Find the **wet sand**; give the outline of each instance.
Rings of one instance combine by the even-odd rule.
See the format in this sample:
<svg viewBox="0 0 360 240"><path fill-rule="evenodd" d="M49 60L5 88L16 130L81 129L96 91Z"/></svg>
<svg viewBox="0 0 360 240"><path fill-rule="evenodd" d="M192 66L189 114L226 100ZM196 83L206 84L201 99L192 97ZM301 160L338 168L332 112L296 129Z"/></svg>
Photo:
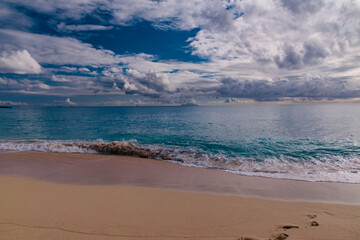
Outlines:
<svg viewBox="0 0 360 240"><path fill-rule="evenodd" d="M29 152L1 152L0 160L0 239L236 239L254 237L262 239L276 239L280 234L287 239L360 239L360 184L316 183L241 176L220 171L187 167L155 160L95 154L76 154ZM314 220L319 226L312 226Z"/></svg>
<svg viewBox="0 0 360 240"><path fill-rule="evenodd" d="M0 152L0 174L33 178L58 183L89 185L127 185L169 189L187 191L215 193L284 200L321 201L339 203L360 204L360 184L353 184L318 182L311 182L242 176L218 170L188 167L158 160L138 158L114 155L34 152Z"/></svg>

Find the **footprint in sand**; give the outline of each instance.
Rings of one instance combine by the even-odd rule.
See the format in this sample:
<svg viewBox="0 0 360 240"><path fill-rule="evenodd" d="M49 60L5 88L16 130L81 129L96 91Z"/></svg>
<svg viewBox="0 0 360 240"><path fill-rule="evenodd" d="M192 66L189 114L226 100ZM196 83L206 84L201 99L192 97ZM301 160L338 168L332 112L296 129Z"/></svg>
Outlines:
<svg viewBox="0 0 360 240"><path fill-rule="evenodd" d="M289 235L285 233L280 233L279 235L275 236L275 240L284 240L289 237Z"/></svg>
<svg viewBox="0 0 360 240"><path fill-rule="evenodd" d="M284 233L279 233L281 234L276 235L272 238L270 239L277 240L284 240L289 237L289 235ZM266 239L254 237L240 237L242 238L238 238L238 240L264 240Z"/></svg>
<svg viewBox="0 0 360 240"><path fill-rule="evenodd" d="M274 237L270 239L277 240L286 240L284 239L288 238L289 235L285 233L281 233L277 235L272 236ZM238 240L264 240L266 239L255 237L240 237L242 238L238 238Z"/></svg>
<svg viewBox="0 0 360 240"><path fill-rule="evenodd" d="M273 237L269 239L271 240L284 240L289 237L289 235L285 233L278 233L280 234L276 234L272 236ZM238 240L264 240L266 239L255 237L240 237L242 238L238 238ZM292 225L285 225L282 227L279 228L282 229L286 229L284 230L295 228L299 228L298 226Z"/></svg>
<svg viewBox="0 0 360 240"><path fill-rule="evenodd" d="M284 240L288 238L290 236L286 233L281 233L273 235L271 239L274 240ZM299 226L295 225L284 225L278 228L280 229L277 230L284 229L282 230L296 229L300 228ZM251 237L240 237L242 238L238 238L238 240L264 240L263 238ZM306 215L311 219L313 219L317 216L315 215ZM317 223L316 221L312 221L312 222L316 222L317 225Z"/></svg>
<svg viewBox="0 0 360 240"><path fill-rule="evenodd" d="M251 237L240 237L242 238L238 238L238 240L265 240L263 238Z"/></svg>
<svg viewBox="0 0 360 240"><path fill-rule="evenodd" d="M310 226L319 226L319 223L316 221L314 220L310 222ZM316 215L308 215L306 216L310 219L314 219L318 216Z"/></svg>
<svg viewBox="0 0 360 240"><path fill-rule="evenodd" d="M312 226L319 226L319 223L317 221L313 221L309 224Z"/></svg>
<svg viewBox="0 0 360 240"><path fill-rule="evenodd" d="M306 216L310 219L313 219L317 217L317 215L312 215L310 214Z"/></svg>
<svg viewBox="0 0 360 240"><path fill-rule="evenodd" d="M287 230L288 229L299 228L299 226L293 225L286 225L282 226L282 228Z"/></svg>

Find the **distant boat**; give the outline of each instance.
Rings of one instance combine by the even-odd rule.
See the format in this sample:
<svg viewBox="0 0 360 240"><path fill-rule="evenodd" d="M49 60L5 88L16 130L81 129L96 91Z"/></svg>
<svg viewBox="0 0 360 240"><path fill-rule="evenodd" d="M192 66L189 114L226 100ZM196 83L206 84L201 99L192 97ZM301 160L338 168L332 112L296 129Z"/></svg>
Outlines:
<svg viewBox="0 0 360 240"><path fill-rule="evenodd" d="M13 108L10 106L0 106L0 108Z"/></svg>
<svg viewBox="0 0 360 240"><path fill-rule="evenodd" d="M193 103L187 103L179 105L182 107L188 107L195 106L199 106L197 104Z"/></svg>

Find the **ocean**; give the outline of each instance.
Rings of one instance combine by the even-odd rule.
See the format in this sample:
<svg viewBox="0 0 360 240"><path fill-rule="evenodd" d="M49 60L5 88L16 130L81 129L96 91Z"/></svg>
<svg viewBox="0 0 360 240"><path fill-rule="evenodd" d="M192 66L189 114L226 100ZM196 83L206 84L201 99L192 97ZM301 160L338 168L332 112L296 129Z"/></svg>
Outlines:
<svg viewBox="0 0 360 240"><path fill-rule="evenodd" d="M74 152L100 154L99 153L139 156L155 158L164 161L169 161L189 166L216 169L243 175L311 181L324 181L354 183L360 183L360 104L319 104L297 105L260 105L220 106L162 107L42 107L37 108L25 107L17 107L10 109L0 109L0 149L22 151Z"/></svg>

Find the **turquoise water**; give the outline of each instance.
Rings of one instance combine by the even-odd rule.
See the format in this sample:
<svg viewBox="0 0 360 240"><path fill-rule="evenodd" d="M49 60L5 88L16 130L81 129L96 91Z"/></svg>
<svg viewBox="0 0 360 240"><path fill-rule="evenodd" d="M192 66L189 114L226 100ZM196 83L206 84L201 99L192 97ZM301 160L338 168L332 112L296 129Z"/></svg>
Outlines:
<svg viewBox="0 0 360 240"><path fill-rule="evenodd" d="M240 174L314 181L360 182L360 105L356 104L316 104L311 105L257 105L198 107L101 107L45 108L24 108L0 109L0 149L69 152L95 152L83 145L99 142L106 144L113 141L131 144L134 148L157 152L162 151L166 152L166 159L186 165L220 169Z"/></svg>

